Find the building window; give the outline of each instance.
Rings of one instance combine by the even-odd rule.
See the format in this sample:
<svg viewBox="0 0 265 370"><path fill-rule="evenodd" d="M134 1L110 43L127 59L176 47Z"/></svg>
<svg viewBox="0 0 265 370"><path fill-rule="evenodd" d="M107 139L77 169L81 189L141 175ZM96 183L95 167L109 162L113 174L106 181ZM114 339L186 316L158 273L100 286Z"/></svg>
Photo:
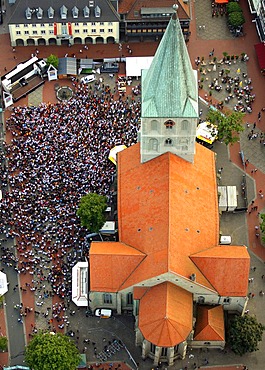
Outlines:
<svg viewBox="0 0 265 370"><path fill-rule="evenodd" d="M41 34L46 34L46 31L45 30L41 30Z"/></svg>
<svg viewBox="0 0 265 370"><path fill-rule="evenodd" d="M187 120L183 120L181 123L181 130L183 131L187 131L188 129L189 122Z"/></svg>
<svg viewBox="0 0 265 370"><path fill-rule="evenodd" d="M91 31L92 33L96 33L96 29L92 29Z"/></svg>
<svg viewBox="0 0 265 370"><path fill-rule="evenodd" d="M150 352L154 354L155 354L156 346L155 345L151 343L150 346Z"/></svg>
<svg viewBox="0 0 265 370"><path fill-rule="evenodd" d="M54 34L54 30L49 30L49 34Z"/></svg>
<svg viewBox="0 0 265 370"><path fill-rule="evenodd" d="M103 300L105 304L112 304L112 295L108 293L104 293L106 294L103 294Z"/></svg>
<svg viewBox="0 0 265 370"><path fill-rule="evenodd" d="M167 348L166 347L162 347L161 354L162 357L166 357L167 355Z"/></svg>
<svg viewBox="0 0 265 370"><path fill-rule="evenodd" d="M108 29L108 33L113 33L113 29Z"/></svg>
<svg viewBox="0 0 265 370"><path fill-rule="evenodd" d="M104 33L104 29L100 29L100 33Z"/></svg>
<svg viewBox="0 0 265 370"><path fill-rule="evenodd" d="M104 25L104 22L100 22L100 25Z"/></svg>
<svg viewBox="0 0 265 370"><path fill-rule="evenodd" d="M32 27L36 27L36 24L32 24Z"/></svg>
<svg viewBox="0 0 265 370"><path fill-rule="evenodd" d="M27 28L28 26L28 24L24 24L24 28Z"/></svg>
<svg viewBox="0 0 265 370"><path fill-rule="evenodd" d="M168 138L165 140L165 146L172 146L173 144L173 143L172 139Z"/></svg>
<svg viewBox="0 0 265 370"><path fill-rule="evenodd" d="M111 26L114 24L112 22L108 22L108 25Z"/></svg>
<svg viewBox="0 0 265 370"><path fill-rule="evenodd" d="M133 295L130 291L127 295L127 305L132 305L133 303Z"/></svg>
<svg viewBox="0 0 265 370"><path fill-rule="evenodd" d="M231 299L229 298L224 298L223 303L226 304L230 304Z"/></svg>
<svg viewBox="0 0 265 370"><path fill-rule="evenodd" d="M166 127L166 129L172 129L175 124L176 123L172 120L167 120L164 124Z"/></svg>
<svg viewBox="0 0 265 370"><path fill-rule="evenodd" d="M45 27L45 24L41 24L41 27Z"/></svg>
<svg viewBox="0 0 265 370"><path fill-rule="evenodd" d="M91 25L95 26L97 24L94 22L92 22Z"/></svg>
<svg viewBox="0 0 265 370"><path fill-rule="evenodd" d="M79 23L77 22L73 24L76 26L79 26Z"/></svg>
<svg viewBox="0 0 265 370"><path fill-rule="evenodd" d="M16 34L19 35L21 34L21 31L16 31Z"/></svg>
<svg viewBox="0 0 265 370"><path fill-rule="evenodd" d="M33 31L33 35L37 35L37 31Z"/></svg>
<svg viewBox="0 0 265 370"><path fill-rule="evenodd" d="M87 26L87 22L85 22L84 21L83 26Z"/></svg>
<svg viewBox="0 0 265 370"><path fill-rule="evenodd" d="M49 23L49 27L54 27L54 24L53 23Z"/></svg>
<svg viewBox="0 0 265 370"><path fill-rule="evenodd" d="M24 34L27 35L29 34L29 31L24 31Z"/></svg>
<svg viewBox="0 0 265 370"><path fill-rule="evenodd" d="M62 26L66 26L66 23L64 22L62 22Z"/></svg>
<svg viewBox="0 0 265 370"><path fill-rule="evenodd" d="M157 131L158 127L158 121L156 120L152 120L151 123L151 130L153 131Z"/></svg>
<svg viewBox="0 0 265 370"><path fill-rule="evenodd" d="M154 138L153 138L149 140L149 150L152 151L156 151L157 153L158 149L158 140Z"/></svg>
<svg viewBox="0 0 265 370"><path fill-rule="evenodd" d="M16 24L16 28L19 28L21 26L18 24Z"/></svg>
<svg viewBox="0 0 265 370"><path fill-rule="evenodd" d="M179 345L176 345L174 348L174 354L177 354L178 353Z"/></svg>
<svg viewBox="0 0 265 370"><path fill-rule="evenodd" d="M79 34L79 30L77 30L73 31L77 34Z"/></svg>
<svg viewBox="0 0 265 370"><path fill-rule="evenodd" d="M88 29L83 29L83 33L88 33Z"/></svg>

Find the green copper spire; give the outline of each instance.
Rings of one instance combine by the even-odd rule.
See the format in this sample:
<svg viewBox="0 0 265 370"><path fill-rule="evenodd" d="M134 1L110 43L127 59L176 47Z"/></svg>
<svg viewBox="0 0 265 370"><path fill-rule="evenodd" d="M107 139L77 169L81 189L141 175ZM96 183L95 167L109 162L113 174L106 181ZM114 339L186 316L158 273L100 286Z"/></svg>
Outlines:
<svg viewBox="0 0 265 370"><path fill-rule="evenodd" d="M190 60L178 17L175 13L171 19L154 57L151 65L149 69L142 72L142 117L198 117L198 94L197 81Z"/></svg>

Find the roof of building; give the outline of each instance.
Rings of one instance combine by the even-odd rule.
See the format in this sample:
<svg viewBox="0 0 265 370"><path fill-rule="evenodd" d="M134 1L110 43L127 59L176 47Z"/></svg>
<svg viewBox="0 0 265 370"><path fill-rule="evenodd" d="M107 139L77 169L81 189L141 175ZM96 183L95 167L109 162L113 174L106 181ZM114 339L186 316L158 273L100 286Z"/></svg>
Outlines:
<svg viewBox="0 0 265 370"><path fill-rule="evenodd" d="M89 255L90 257L90 280L91 290L98 291L115 292L119 290L124 282L133 272L145 257L145 254L136 249L122 243L114 242L92 242Z"/></svg>
<svg viewBox="0 0 265 370"><path fill-rule="evenodd" d="M249 255L246 247L238 246L226 246L222 245L202 251L196 254L191 256L191 259L219 293L221 296L246 296L248 291L248 281L247 277L249 273L250 263Z"/></svg>
<svg viewBox="0 0 265 370"><path fill-rule="evenodd" d="M166 282L150 288L142 298L140 302L139 315L139 327L142 333L151 343L164 347L172 347L184 341L190 333L192 329L192 307L193 303L192 294L171 283Z"/></svg>
<svg viewBox="0 0 265 370"><path fill-rule="evenodd" d="M190 20L190 7L188 3L186 3L182 0L178 0L174 1L170 0L156 0L155 2L151 0L120 0L118 7L119 14L126 14L126 20L142 20L141 14L141 10L146 8L153 9L159 9L160 12L165 8L172 13L174 12L172 6L175 4L179 4L178 15L181 20L184 19ZM150 20L157 20L157 18L153 19Z"/></svg>
<svg viewBox="0 0 265 370"><path fill-rule="evenodd" d="M76 58L66 57L62 58L59 58L58 73L58 75L69 75L76 76L77 74L77 62Z"/></svg>
<svg viewBox="0 0 265 370"><path fill-rule="evenodd" d="M56 1L52 0L27 0L27 2L21 0L16 2L13 8L13 12L7 24L36 24L43 23L82 22L119 22L119 16L110 1L102 0L93 1L79 0L76 7L72 0L60 0ZM62 19L61 16L60 9L64 6L67 10L67 14L66 19ZM97 5L100 9L100 17L95 17L95 9ZM27 19L26 14L26 9L32 10L31 19ZM55 12L49 11L50 16L54 13L52 19L48 15L48 8L52 8ZM84 7L89 10L89 16L85 17ZM37 18L37 14L36 9L40 9L41 18ZM76 14L74 18L74 13Z"/></svg>
<svg viewBox="0 0 265 370"><path fill-rule="evenodd" d="M219 305L220 306L197 306L197 318L195 331L193 341L225 341L225 336L224 315L223 306Z"/></svg>
<svg viewBox="0 0 265 370"><path fill-rule="evenodd" d="M163 37L159 45L149 70L142 72L142 117L166 117L170 118L183 117L198 117L198 91L195 73L192 67L183 35L178 17L174 14L170 21Z"/></svg>

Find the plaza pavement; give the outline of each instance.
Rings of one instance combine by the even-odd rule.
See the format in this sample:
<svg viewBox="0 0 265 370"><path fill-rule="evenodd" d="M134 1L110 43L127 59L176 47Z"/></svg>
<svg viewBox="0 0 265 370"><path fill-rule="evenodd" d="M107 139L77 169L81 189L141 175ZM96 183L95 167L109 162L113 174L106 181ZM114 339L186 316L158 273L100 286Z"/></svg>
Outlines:
<svg viewBox="0 0 265 370"><path fill-rule="evenodd" d="M247 22L244 28L245 36L238 39L232 38L225 26L225 19L220 17L216 19L211 17L210 0L197 0L192 2L193 20L191 24L191 35L188 47L193 65L196 56L208 56L210 50L215 49L215 55L219 60L225 50L229 53L240 54L245 51L251 58L247 65L248 74L252 78L256 100L253 107L253 113L246 116L246 122L257 123L258 130L265 131L265 113L263 113L261 122L257 122L257 114L264 104L264 78L260 74L253 45L258 42L255 28L247 8L247 2L241 2ZM241 179L245 172L247 177L248 199L249 205L254 198L259 211L264 207L264 199L256 198L259 188L265 191L264 158L264 152L258 141L250 141L246 139L247 130L240 136L240 142L231 147L227 148L224 144L216 143L214 149L217 153L217 168L223 167L221 185L236 185L240 190ZM133 318L129 316L115 316L108 320L101 320L95 317L85 317L85 308L77 309L72 303L69 309L75 309L76 313L70 317L70 329L76 332L79 330L77 343L81 352L84 348L83 340L88 338L95 342L98 352L102 349L105 342L116 338L122 340L126 345L131 355L139 364L139 369L153 369L151 360L141 361L140 350L134 346L134 335ZM254 227L258 220L257 211L249 214L223 214L221 218L221 229L224 234L231 235L234 243L248 245L251 256L251 265L256 267L256 271L251 270L250 276L255 278L249 289L256 296L249 303L250 314L255 314L260 321L265 324L263 297L259 296L258 292L264 289L264 281L260 278L264 273L264 264L265 256L264 249L255 235ZM258 352L239 358L229 351L221 352L216 350L206 351L191 351L194 358L189 359L190 352L184 361L178 361L170 368L175 369L192 368L195 361L200 367L207 357L209 365L230 364L246 364L249 369L258 370L264 369L265 357L265 342L262 342ZM0 69L3 75L4 67L13 68L18 62L29 58L35 47L18 47L13 54L8 35L2 34L0 38L2 53L0 64ZM19 104L36 104L44 99L52 102L56 101L54 90L54 83L47 82L42 88L19 102ZM87 53L88 57L100 58L112 56L119 56L118 45L90 45ZM153 55L157 47L157 43L130 44L134 55ZM52 53L62 57L70 49L66 47L43 47L38 47L41 57L46 57ZM125 361L133 367L133 363L126 351L123 349L110 359ZM88 362L95 363L94 346L90 344L86 350ZM238 153L242 149L250 162L245 171ZM24 293L22 300L25 305L34 305L34 297ZM28 333L35 318L26 318L25 331ZM78 56L80 45L71 46L71 52ZM39 327L45 327L46 323L37 318ZM205 31L199 30L199 25L205 25ZM259 170L254 174L250 172L255 168ZM200 91L202 98L207 91ZM239 202L241 202L241 192L239 191ZM65 80L59 83L66 84ZM6 116L10 113L7 109ZM218 95L213 98L218 99Z"/></svg>

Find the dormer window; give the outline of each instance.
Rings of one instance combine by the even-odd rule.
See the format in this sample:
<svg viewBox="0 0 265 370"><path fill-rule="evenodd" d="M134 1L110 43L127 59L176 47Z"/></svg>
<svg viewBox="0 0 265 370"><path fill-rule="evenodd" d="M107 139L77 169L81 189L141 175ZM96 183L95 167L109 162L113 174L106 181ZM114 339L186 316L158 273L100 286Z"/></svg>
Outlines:
<svg viewBox="0 0 265 370"><path fill-rule="evenodd" d="M89 6L85 6L83 10L84 17L87 18L89 17L90 11L88 7Z"/></svg>
<svg viewBox="0 0 265 370"><path fill-rule="evenodd" d="M95 9L95 17L100 17L101 15L101 10L99 6L96 6Z"/></svg>
<svg viewBox="0 0 265 370"><path fill-rule="evenodd" d="M78 18L78 15L79 11L77 7L75 5L74 8L73 7L72 12L73 18Z"/></svg>
<svg viewBox="0 0 265 370"><path fill-rule="evenodd" d="M50 19L54 18L54 9L51 7L49 7L47 12L48 14L48 18Z"/></svg>
<svg viewBox="0 0 265 370"><path fill-rule="evenodd" d="M164 124L166 127L166 129L172 129L175 124L176 123L172 120L167 120Z"/></svg>
<svg viewBox="0 0 265 370"><path fill-rule="evenodd" d="M31 19L32 17L32 10L28 7L25 12L26 18L27 19Z"/></svg>
<svg viewBox="0 0 265 370"><path fill-rule="evenodd" d="M67 15L68 9L67 10L66 6L63 5L60 9L61 20L62 19L67 19Z"/></svg>
<svg viewBox="0 0 265 370"><path fill-rule="evenodd" d="M39 9L38 7L36 13L37 19L42 19L43 15L43 9L39 7Z"/></svg>
<svg viewBox="0 0 265 370"><path fill-rule="evenodd" d="M89 2L89 7L94 7L94 2L95 1L91 0Z"/></svg>

